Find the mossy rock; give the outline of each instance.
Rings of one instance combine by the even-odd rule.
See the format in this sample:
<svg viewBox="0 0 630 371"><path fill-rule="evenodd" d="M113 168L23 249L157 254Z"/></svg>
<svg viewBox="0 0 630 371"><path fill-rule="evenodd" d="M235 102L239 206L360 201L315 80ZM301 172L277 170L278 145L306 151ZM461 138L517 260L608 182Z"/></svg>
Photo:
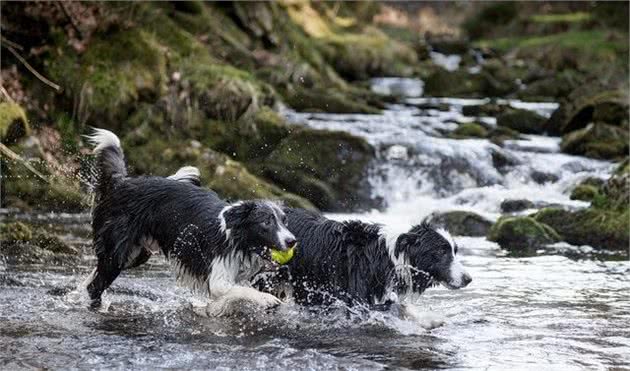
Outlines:
<svg viewBox="0 0 630 371"><path fill-rule="evenodd" d="M526 134L542 134L544 131L544 124L547 119L532 111L520 109L512 109L500 114L497 118L497 125L511 129Z"/></svg>
<svg viewBox="0 0 630 371"><path fill-rule="evenodd" d="M306 112L350 113L359 113L376 114L381 113L379 109L372 107L359 99L353 99L352 95L341 90L316 88L310 89L305 89L297 86L284 91L283 95L288 105L297 111Z"/></svg>
<svg viewBox="0 0 630 371"><path fill-rule="evenodd" d="M448 71L442 68L437 68L425 79L424 95L438 97L481 97L484 90L484 78L479 74L471 74L461 69L454 71Z"/></svg>
<svg viewBox="0 0 630 371"><path fill-rule="evenodd" d="M585 184L580 184L572 190L570 197L571 200L591 201L599 194L599 190L596 186Z"/></svg>
<svg viewBox="0 0 630 371"><path fill-rule="evenodd" d="M488 239L498 243L502 248L515 253L529 252L534 249L560 241L560 237L553 228L530 217L501 217L491 228L488 235Z"/></svg>
<svg viewBox="0 0 630 371"><path fill-rule="evenodd" d="M11 222L9 223L0 223L0 240L7 243L20 242L27 242L32 240L33 236L33 232L29 226L21 222Z"/></svg>
<svg viewBox="0 0 630 371"><path fill-rule="evenodd" d="M442 227L448 230L451 234L461 236L486 236L492 226L492 222L481 216L472 212L462 211L451 211L447 212L432 213L424 220L438 227Z"/></svg>
<svg viewBox="0 0 630 371"><path fill-rule="evenodd" d="M374 157L374 150L364 139L353 136L348 133L304 128L295 128L279 145L261 165L262 172L268 176L280 168L292 177L283 176L275 179L280 185L292 192L305 197L313 196L307 188L302 188L306 184L312 185L320 182L327 185L335 196L332 204L323 199L309 199L318 207L327 210L346 210L360 207L371 199L367 193L365 180L367 173L367 167ZM296 181L295 177L302 178Z"/></svg>
<svg viewBox="0 0 630 371"><path fill-rule="evenodd" d="M101 126L108 123L110 127L119 127L138 101L156 98L166 91L166 56L157 39L150 33L136 27L128 30L112 31L106 34L96 34L84 54L78 55L70 48L62 37L58 42L63 45L57 49L51 58L47 69L53 79L60 82L65 87L65 93L69 98L80 97L80 121L86 121L91 117L98 117Z"/></svg>
<svg viewBox="0 0 630 371"><path fill-rule="evenodd" d="M558 109L554 112L545 125L548 132L552 134L564 134L584 128L593 121L597 121L614 126L627 127L629 120L628 111L629 107L627 90L623 89L613 89L607 88L596 82L586 83L576 89L565 99L561 103Z"/></svg>
<svg viewBox="0 0 630 371"><path fill-rule="evenodd" d="M461 124L451 133L451 137L459 139L468 138L486 138L488 135L488 130L480 124L472 122L473 123L465 123Z"/></svg>
<svg viewBox="0 0 630 371"><path fill-rule="evenodd" d="M488 137L492 143L502 146L505 140L514 140L520 138L520 133L517 131L504 126L495 126L490 132Z"/></svg>
<svg viewBox="0 0 630 371"><path fill-rule="evenodd" d="M551 101L566 97L576 88L581 84L583 80L582 76L577 73L573 70L566 70L552 76L538 79L527 84L525 88L517 92L516 96L520 99L528 101Z"/></svg>
<svg viewBox="0 0 630 371"><path fill-rule="evenodd" d="M613 159L620 158L628 154L630 135L627 129L622 128L602 123L591 124L584 128L564 135L561 144L561 150L567 153L601 159Z"/></svg>
<svg viewBox="0 0 630 371"><path fill-rule="evenodd" d="M627 249L630 242L630 213L627 204L624 210L614 210L591 207L586 209L575 211L569 211L558 208L544 208L532 216L538 221L550 225L561 235L563 240L575 245L589 245L596 248L600 248L620 250Z"/></svg>
<svg viewBox="0 0 630 371"><path fill-rule="evenodd" d="M79 255L79 251L66 243L60 238L58 236L45 231L39 231L35 233L31 242L40 248L52 252L56 254L60 254Z"/></svg>
<svg viewBox="0 0 630 371"><path fill-rule="evenodd" d="M0 142L4 144L9 144L14 143L20 139L29 135L31 131L24 109L20 106L18 104L6 102L0 102Z"/></svg>

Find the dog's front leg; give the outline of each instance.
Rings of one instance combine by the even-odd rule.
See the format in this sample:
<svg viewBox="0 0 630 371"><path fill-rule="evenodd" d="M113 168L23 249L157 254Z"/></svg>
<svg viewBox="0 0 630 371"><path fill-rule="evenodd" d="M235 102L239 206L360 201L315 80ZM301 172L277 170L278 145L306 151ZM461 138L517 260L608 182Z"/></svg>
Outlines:
<svg viewBox="0 0 630 371"><path fill-rule="evenodd" d="M253 288L239 285L223 284L210 287L211 299L205 309L205 315L210 316L225 316L244 311L266 309L278 306L282 302L277 297L270 294L261 292ZM197 309L197 313L201 314Z"/></svg>

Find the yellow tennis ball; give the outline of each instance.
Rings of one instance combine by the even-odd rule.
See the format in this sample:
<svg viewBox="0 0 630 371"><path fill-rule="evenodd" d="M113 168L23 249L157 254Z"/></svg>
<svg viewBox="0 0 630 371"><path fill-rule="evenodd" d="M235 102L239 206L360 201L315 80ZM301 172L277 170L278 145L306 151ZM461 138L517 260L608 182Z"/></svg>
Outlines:
<svg viewBox="0 0 630 371"><path fill-rule="evenodd" d="M295 246L290 248L284 251L276 249L275 248L271 249L271 257L273 261L281 265L287 264L292 258L293 258L295 250Z"/></svg>

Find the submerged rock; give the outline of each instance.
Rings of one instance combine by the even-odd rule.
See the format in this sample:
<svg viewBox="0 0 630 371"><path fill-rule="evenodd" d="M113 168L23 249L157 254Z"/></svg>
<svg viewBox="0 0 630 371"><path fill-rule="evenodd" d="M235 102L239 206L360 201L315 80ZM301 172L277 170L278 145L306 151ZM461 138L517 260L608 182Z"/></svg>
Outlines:
<svg viewBox="0 0 630 371"><path fill-rule="evenodd" d="M623 128L603 123L594 123L589 125L582 129L574 131L563 136L561 144L561 151L576 155L580 155L600 159L613 159L622 157L628 154L630 135L627 128Z"/></svg>
<svg viewBox="0 0 630 371"><path fill-rule="evenodd" d="M424 220L438 227L442 227L446 229L453 235L466 236L486 236L492 225L492 222L479 215L472 212L462 211L452 211L448 212L439 212L433 213Z"/></svg>
<svg viewBox="0 0 630 371"><path fill-rule="evenodd" d="M530 217L527 216L523 217L501 217L491 228L488 235L488 239L498 243L504 249L517 253L525 252L553 243L560 241L560 237L553 228Z"/></svg>

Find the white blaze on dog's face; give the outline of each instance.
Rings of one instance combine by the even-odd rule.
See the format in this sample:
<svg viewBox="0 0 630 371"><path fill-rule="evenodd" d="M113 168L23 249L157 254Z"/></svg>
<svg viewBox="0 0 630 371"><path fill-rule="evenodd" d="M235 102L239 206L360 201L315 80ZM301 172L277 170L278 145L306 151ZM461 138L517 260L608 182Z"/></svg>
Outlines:
<svg viewBox="0 0 630 371"><path fill-rule="evenodd" d="M225 234L227 239L239 239L242 246L251 246L257 254L261 255L265 254L267 250L272 248L284 251L296 245L296 238L288 229L286 225L287 218L285 214L282 210L276 203L268 201L243 201L224 208L219 215L219 219L221 224L221 230Z"/></svg>
<svg viewBox="0 0 630 371"><path fill-rule="evenodd" d="M472 281L472 277L468 274L459 260L456 254L458 249L457 245L448 231L440 228L436 230L448 243L451 248L451 255L452 259L450 263L449 269L448 280L441 282L450 289L458 289L467 286Z"/></svg>

